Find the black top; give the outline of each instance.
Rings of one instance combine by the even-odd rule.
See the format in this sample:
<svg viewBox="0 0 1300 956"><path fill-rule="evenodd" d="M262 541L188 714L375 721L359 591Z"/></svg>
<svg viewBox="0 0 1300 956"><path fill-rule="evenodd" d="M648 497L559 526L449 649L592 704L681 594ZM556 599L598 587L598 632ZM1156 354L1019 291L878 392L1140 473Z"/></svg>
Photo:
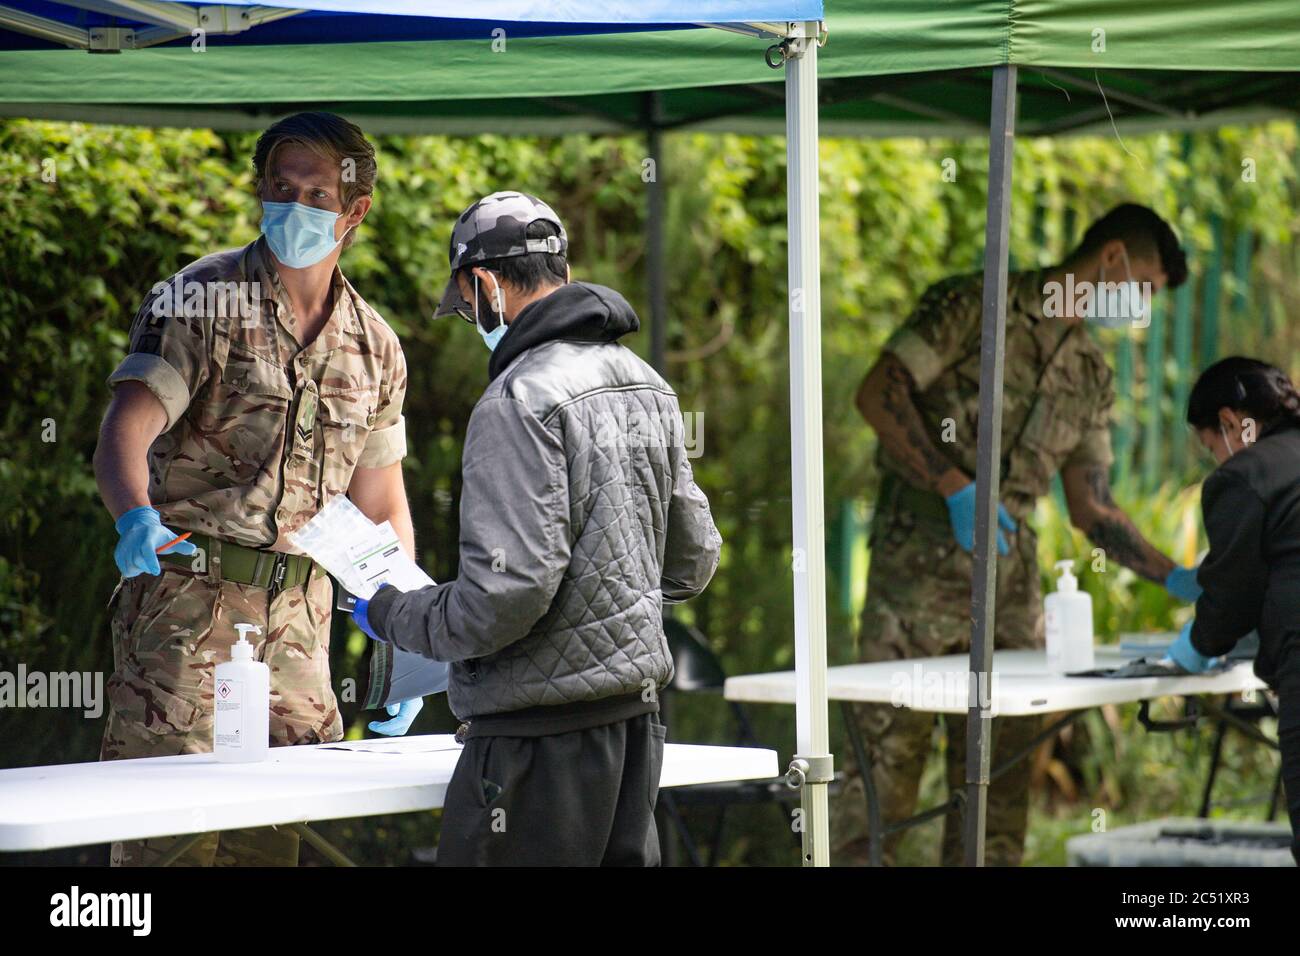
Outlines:
<svg viewBox="0 0 1300 956"><path fill-rule="evenodd" d="M540 705L510 712L487 715L468 719L465 737L498 736L529 737L562 734L621 722L646 713L657 713L659 709L657 697L638 692L629 694L555 705Z"/></svg>
<svg viewBox="0 0 1300 956"><path fill-rule="evenodd" d="M1202 492L1202 510L1210 548L1197 576L1203 592L1196 605L1196 617L1191 636L1193 645L1203 654L1217 656L1226 653L1247 633L1258 628L1261 644L1254 668L1257 675L1275 689L1283 682L1300 682L1300 427L1289 424L1272 429L1222 464L1206 479Z"/></svg>

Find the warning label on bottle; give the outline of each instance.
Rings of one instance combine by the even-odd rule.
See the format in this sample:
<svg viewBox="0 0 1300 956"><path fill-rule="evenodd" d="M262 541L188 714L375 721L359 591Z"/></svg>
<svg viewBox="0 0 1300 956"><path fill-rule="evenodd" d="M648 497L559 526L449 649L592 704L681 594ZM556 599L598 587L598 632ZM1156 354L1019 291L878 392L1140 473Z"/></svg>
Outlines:
<svg viewBox="0 0 1300 956"><path fill-rule="evenodd" d="M241 727L242 723L242 700L243 682L237 680L221 679L216 681L214 693L215 701L215 744L219 747L238 749L242 747Z"/></svg>

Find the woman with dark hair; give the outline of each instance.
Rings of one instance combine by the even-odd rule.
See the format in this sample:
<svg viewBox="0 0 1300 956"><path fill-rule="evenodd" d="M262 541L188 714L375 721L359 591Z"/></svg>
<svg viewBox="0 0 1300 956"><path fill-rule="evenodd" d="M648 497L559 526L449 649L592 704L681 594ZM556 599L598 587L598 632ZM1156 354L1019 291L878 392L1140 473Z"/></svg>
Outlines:
<svg viewBox="0 0 1300 956"><path fill-rule="evenodd" d="M1300 394L1282 370L1252 358L1231 357L1214 364L1201 375L1190 394L1187 420L1219 465L1203 482L1202 508L1210 549L1197 574L1202 593L1196 603L1196 617L1186 625L1170 649L1170 657L1188 672L1202 672L1252 630L1259 630L1260 644L1254 671L1279 697L1279 735L1284 783L1294 840L1292 851L1300 863Z"/></svg>

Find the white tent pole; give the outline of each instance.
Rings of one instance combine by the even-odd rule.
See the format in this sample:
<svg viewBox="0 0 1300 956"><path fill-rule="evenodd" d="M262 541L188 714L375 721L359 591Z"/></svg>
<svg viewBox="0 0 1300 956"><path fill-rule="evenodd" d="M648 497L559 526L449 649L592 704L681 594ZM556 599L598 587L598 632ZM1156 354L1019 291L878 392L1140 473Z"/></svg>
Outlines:
<svg viewBox="0 0 1300 956"><path fill-rule="evenodd" d="M834 774L829 748L826 684L826 637L819 255L817 44L819 22L792 23L785 58L786 100L791 424L792 446L793 574L794 581L797 750L790 769L790 780L801 785L803 865L829 865L827 785Z"/></svg>
<svg viewBox="0 0 1300 956"><path fill-rule="evenodd" d="M997 573L997 513L1001 472L1001 435L1011 181L1014 144L1017 75L1015 65L994 68L989 137L989 163L983 286L976 485L977 489L968 710L966 741L966 800L964 810L965 864L984 866L986 808L990 771L991 716L988 710L994 645Z"/></svg>

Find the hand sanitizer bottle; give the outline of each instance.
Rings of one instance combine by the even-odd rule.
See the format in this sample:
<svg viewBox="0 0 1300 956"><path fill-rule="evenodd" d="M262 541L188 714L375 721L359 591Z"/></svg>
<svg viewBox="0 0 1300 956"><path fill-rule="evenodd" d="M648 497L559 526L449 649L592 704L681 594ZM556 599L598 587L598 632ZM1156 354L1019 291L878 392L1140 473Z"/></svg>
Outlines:
<svg viewBox="0 0 1300 956"><path fill-rule="evenodd" d="M255 624L238 623L239 640L231 647L231 661L218 664L215 670L215 685L214 753L221 762L256 762L266 758L269 746L269 666L254 659L254 645L246 639L249 631L261 634L261 628Z"/></svg>
<svg viewBox="0 0 1300 956"><path fill-rule="evenodd" d="M1045 618L1047 665L1048 671L1054 674L1065 674L1094 669L1094 639L1091 598L1089 594L1078 590L1077 578L1072 574L1073 560L1062 560L1054 564L1060 575L1056 590L1045 598Z"/></svg>

